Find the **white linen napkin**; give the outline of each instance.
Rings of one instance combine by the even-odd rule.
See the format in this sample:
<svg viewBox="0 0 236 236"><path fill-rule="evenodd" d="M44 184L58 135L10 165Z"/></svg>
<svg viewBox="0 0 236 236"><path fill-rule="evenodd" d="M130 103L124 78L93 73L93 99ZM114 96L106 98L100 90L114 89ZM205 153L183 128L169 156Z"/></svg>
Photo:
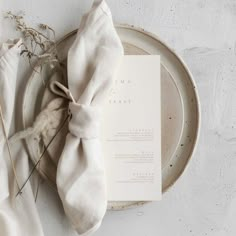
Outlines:
<svg viewBox="0 0 236 236"><path fill-rule="evenodd" d="M107 206L106 184L104 162L101 150L99 136L99 127L101 116L101 110L103 102L106 97L107 91L112 83L115 71L123 54L123 47L114 27L112 19L111 13L105 1L95 1L90 12L83 17L75 40L68 53L68 82L69 92L61 85L57 83L54 85L60 87L72 100L69 105L69 110L72 116L69 125L69 132L67 135L66 142L58 164L57 175L57 185L59 194L66 214L79 235L89 235L98 229L105 214Z"/></svg>
<svg viewBox="0 0 236 236"><path fill-rule="evenodd" d="M25 187L22 194L15 197L19 189L16 184L16 179L13 173L13 171L7 148L5 136L3 131L3 127L0 116L0 236L42 236L43 232L37 211L33 194L30 183ZM14 120L13 116L14 112L14 105L18 62L19 62L21 40L14 41L11 41L0 45L0 99L1 111L7 138L11 135L10 129L14 129ZM11 154L16 170L18 183L20 187L28 176L28 158L22 144L18 143L11 147Z"/></svg>

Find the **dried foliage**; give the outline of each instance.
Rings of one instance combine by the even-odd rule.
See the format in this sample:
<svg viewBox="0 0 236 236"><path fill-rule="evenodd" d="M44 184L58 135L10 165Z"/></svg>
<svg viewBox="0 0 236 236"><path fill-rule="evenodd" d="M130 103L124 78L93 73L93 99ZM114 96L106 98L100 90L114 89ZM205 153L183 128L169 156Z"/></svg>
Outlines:
<svg viewBox="0 0 236 236"><path fill-rule="evenodd" d="M6 13L5 18L13 20L16 26L16 30L19 31L23 40L22 43L22 49L20 54L23 56L26 56L32 69L35 70L32 64L33 60L36 59L41 69L44 65L48 65L52 67L60 66L57 53L55 36L55 32L52 28L45 24L39 24L37 29L30 27L26 24L23 15L15 15L10 11ZM65 124L68 117L67 118L57 132L52 138L50 142L46 146L39 158L37 162L33 167L28 176L26 180L21 187L19 185L14 164L12 159L12 166L18 188L17 196L21 194L23 189L39 165L41 160L49 146ZM36 191L35 201L37 198L39 187L40 182L38 182L37 193ZM10 146L9 148L9 156L10 154ZM41 71L35 71L39 73ZM5 141L8 143L8 140Z"/></svg>
<svg viewBox="0 0 236 236"><path fill-rule="evenodd" d="M15 15L10 11L8 12L7 12L5 17L14 21L16 26L16 30L20 32L21 34L23 39L21 55L23 55L27 57L29 61L30 65L32 65L32 61L34 58L39 59L40 59L41 65L42 66L45 64L54 65L58 63L58 59L56 47L55 36L55 32L52 28L45 24L39 24L37 29L30 27L26 24L23 16L21 15Z"/></svg>

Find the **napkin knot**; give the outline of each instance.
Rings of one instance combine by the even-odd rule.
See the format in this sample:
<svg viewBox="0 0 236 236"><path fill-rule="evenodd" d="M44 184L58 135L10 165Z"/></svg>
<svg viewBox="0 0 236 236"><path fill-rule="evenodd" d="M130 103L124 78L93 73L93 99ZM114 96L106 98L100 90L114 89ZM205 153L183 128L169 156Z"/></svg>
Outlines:
<svg viewBox="0 0 236 236"><path fill-rule="evenodd" d="M98 137L99 133L100 110L96 107L94 106L81 104L70 102L69 106L69 110L72 116L72 117L69 123L69 130L71 134L79 138L86 139L93 139Z"/></svg>
<svg viewBox="0 0 236 236"><path fill-rule="evenodd" d="M90 105L80 104L76 102L72 94L69 89L64 86L64 85L57 81L52 81L50 84L50 88L53 93L65 98L69 99L71 101L69 104L69 112L72 116L72 117L69 123L69 130L71 134L79 138L86 139L92 139L97 138L99 134L100 114L100 109L97 107Z"/></svg>

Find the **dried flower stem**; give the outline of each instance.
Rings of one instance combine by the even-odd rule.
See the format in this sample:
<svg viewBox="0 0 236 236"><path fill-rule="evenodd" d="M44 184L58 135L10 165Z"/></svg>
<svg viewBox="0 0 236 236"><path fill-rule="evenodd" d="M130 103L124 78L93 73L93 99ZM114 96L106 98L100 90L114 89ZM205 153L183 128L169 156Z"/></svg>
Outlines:
<svg viewBox="0 0 236 236"><path fill-rule="evenodd" d="M0 107L0 111L1 121L4 137L7 145L7 149L8 151L9 157L11 164L14 176L15 176L16 183L19 190L19 194L20 192L21 194L19 182L17 176L16 170L14 164L14 163L11 152L10 146L8 140L8 139L6 131L5 124L2 111L1 104Z"/></svg>
<svg viewBox="0 0 236 236"><path fill-rule="evenodd" d="M16 196L16 197L20 194L27 183L36 169L43 157L48 148L51 144L60 131L61 131L65 124L68 119L69 119L70 115L67 115L66 119L63 122L55 134L46 146L43 151L41 155L36 163L33 167L28 177L22 186L19 190Z"/></svg>
<svg viewBox="0 0 236 236"><path fill-rule="evenodd" d="M37 202L38 195L39 191L40 183L41 185L41 179L39 175L38 177L37 186L35 196L35 202ZM39 164L39 169L40 167L40 162Z"/></svg>

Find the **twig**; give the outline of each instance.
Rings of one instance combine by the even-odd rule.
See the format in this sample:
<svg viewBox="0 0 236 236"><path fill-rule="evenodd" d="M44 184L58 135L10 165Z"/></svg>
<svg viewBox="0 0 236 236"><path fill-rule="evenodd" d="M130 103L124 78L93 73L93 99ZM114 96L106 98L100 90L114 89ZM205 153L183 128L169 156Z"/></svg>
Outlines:
<svg viewBox="0 0 236 236"><path fill-rule="evenodd" d="M20 187L17 176L16 170L14 164L14 160L13 162L10 146L8 140L7 134L6 131L5 124L2 111L1 104L0 107L0 113L2 126L3 132L7 146L7 150L8 150L9 157L11 164L14 176L15 176L16 183L19 190L19 194L20 192L21 194Z"/></svg>
<svg viewBox="0 0 236 236"><path fill-rule="evenodd" d="M41 179L39 175L38 174L37 187L35 195L35 202L37 202L38 195L39 191L39 188L41 183ZM39 164L39 169L40 167L40 162Z"/></svg>
<svg viewBox="0 0 236 236"><path fill-rule="evenodd" d="M48 148L55 138L60 131L61 131L69 117L71 116L69 115L68 114L65 120L64 120L62 124L59 128L55 134L46 146L43 151L41 155L36 163L33 167L28 177L16 195L16 197L20 194L21 194L22 191L25 186L31 177L33 173L36 169L43 157Z"/></svg>

